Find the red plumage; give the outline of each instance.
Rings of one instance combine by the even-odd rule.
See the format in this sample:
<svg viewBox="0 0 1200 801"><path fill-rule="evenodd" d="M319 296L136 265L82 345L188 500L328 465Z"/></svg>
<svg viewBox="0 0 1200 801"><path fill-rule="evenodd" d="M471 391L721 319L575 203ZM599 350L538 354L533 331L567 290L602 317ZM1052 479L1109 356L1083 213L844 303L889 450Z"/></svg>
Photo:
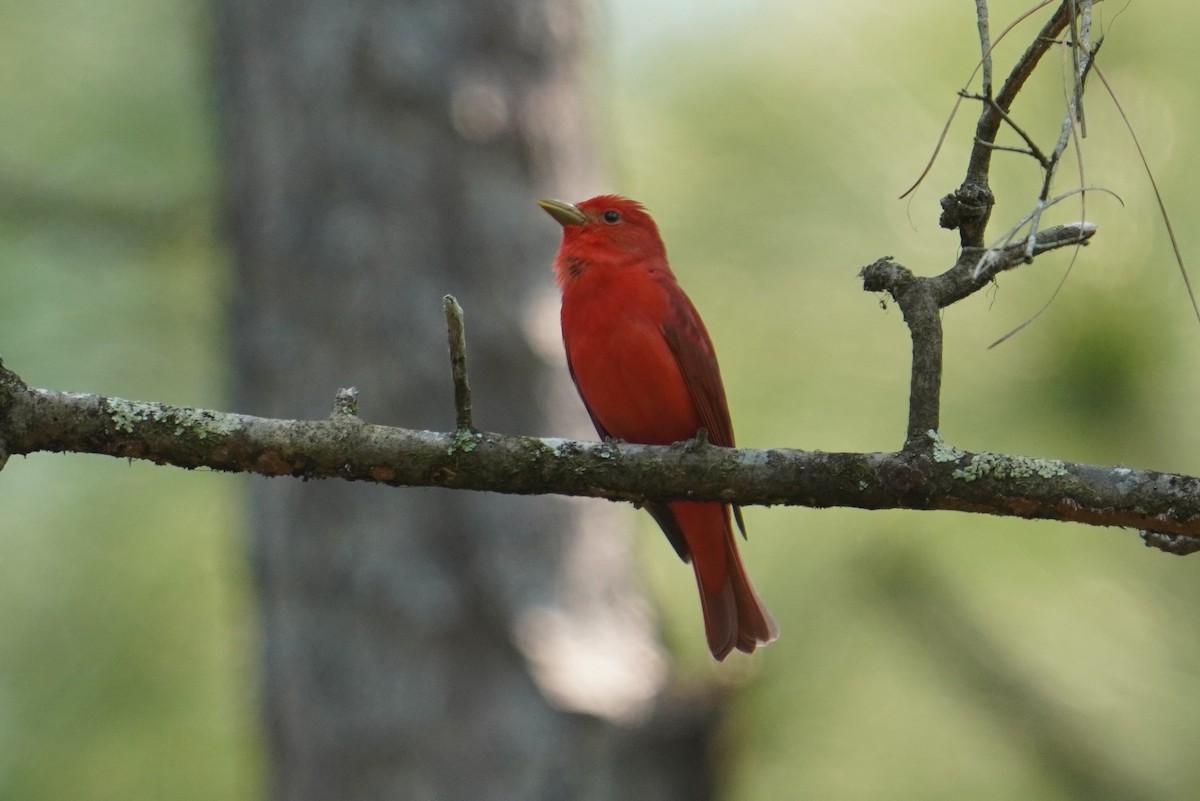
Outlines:
<svg viewBox="0 0 1200 801"><path fill-rule="evenodd" d="M541 201L542 207L563 225L563 239L553 266L562 292L562 332L571 375L600 436L645 444L667 444L690 439L703 427L713 445L734 447L734 435L715 352L701 318L671 271L657 226L641 204L615 195L602 195L576 205L554 200ZM700 594L708 644L715 659L723 660L734 647L747 653L777 637L777 629L749 583L737 550L728 505L710 502L673 502L646 506L682 558L692 563Z"/></svg>

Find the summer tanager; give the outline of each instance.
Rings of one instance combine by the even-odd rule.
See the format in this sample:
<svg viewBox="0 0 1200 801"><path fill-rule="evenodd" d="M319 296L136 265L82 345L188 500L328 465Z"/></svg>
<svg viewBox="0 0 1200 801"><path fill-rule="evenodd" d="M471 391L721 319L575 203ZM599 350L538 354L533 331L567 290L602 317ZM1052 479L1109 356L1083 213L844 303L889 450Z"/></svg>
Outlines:
<svg viewBox="0 0 1200 801"><path fill-rule="evenodd" d="M703 427L711 444L734 447L731 420L713 346L697 311L672 274L658 228L641 203L609 194L576 204L546 199L538 202L563 228L563 237L553 267L562 292L561 325L570 373L600 436L634 443L667 444L692 439ZM691 562L697 580L709 650L720 661L735 648L748 653L776 638L778 630L750 584L740 559L732 529L729 504L678 501L648 504L647 508L683 560ZM740 514L734 509L740 527L744 531Z"/></svg>

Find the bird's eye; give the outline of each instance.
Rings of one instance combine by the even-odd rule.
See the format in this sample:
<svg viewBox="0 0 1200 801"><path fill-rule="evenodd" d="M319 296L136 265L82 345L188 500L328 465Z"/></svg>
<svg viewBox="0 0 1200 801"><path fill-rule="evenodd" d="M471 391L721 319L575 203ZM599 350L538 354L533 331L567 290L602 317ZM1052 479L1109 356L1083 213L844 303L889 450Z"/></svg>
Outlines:
<svg viewBox="0 0 1200 801"><path fill-rule="evenodd" d="M620 221L621 218L619 213L615 210L607 210L603 216L605 221L610 224L614 224Z"/></svg>

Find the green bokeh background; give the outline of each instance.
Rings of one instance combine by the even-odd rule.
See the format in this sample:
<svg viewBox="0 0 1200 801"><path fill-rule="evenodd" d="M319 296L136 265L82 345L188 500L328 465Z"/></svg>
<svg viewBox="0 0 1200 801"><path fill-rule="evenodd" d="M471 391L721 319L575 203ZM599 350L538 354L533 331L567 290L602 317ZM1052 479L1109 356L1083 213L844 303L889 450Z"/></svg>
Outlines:
<svg viewBox="0 0 1200 801"><path fill-rule="evenodd" d="M1200 735L1197 565L1144 549L1130 532L962 515L752 508L746 560L784 635L771 649L717 668L704 656L690 579L649 524L643 525L646 577L663 599L669 639L696 677L753 678L728 724L728 798L1078 798L1115 786L1148 798L1191 799L1200 776L1191 746ZM741 444L832 450L889 450L902 443L910 347L899 311L860 291L857 268L886 254L925 274L945 269L955 256L956 237L936 227L937 199L959 183L976 110L964 104L936 167L910 202L895 199L918 175L977 56L973 3L711 2L646 4L622 0L602 11L592 84L615 189L645 201L658 217L676 269L715 337ZM70 0L46 5L0 0L0 356L30 384L193 405L228 406L224 313L229 271L219 238L217 139L210 77L211 11L179 0ZM93 457L40 455L10 460L0 483L0 799L259 799L264 771L255 700L257 642L237 479ZM998 285L947 310L942 436L961 447L1200 473L1196 415L1200 338L1137 152L1099 82L1089 92L1084 181L1121 195L1088 194L1087 216L1102 226L1052 307L1037 323L993 351L986 345L1039 309L1072 257L1059 252L1002 277ZM1171 212L1185 257L1200 258L1193 226L1197 71L1191 40L1200 12L1182 1L1097 7L1106 41L1100 63L1136 128ZM1029 208L1039 178L1027 158L998 154L993 235ZM1016 111L1043 142L1057 133L1063 87L1052 58ZM996 55L1006 65L1040 23L1025 23ZM997 31L1025 5L994 2ZM1062 189L1079 182L1074 162L1063 165Z"/></svg>

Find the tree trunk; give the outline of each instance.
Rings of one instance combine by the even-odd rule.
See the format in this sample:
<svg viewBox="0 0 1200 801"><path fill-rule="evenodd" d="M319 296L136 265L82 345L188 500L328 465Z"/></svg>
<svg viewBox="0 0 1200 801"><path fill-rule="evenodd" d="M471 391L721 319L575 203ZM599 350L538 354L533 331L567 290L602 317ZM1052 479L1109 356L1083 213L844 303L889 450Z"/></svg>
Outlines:
<svg viewBox="0 0 1200 801"><path fill-rule="evenodd" d="M219 71L228 173L228 221L237 270L234 331L239 409L269 416L325 416L339 387L358 386L361 414L367 421L446 430L455 424L440 297L454 292L465 309L477 427L514 433L578 433L552 411L569 393L563 368L546 350L550 258L559 233L532 203L550 189L562 194L589 185L591 146L577 86L584 18L576 0L470 2L354 0L220 0ZM580 533L578 506L566 501L282 480L252 482L254 553L264 636L264 702L273 793L277 799L404 799L701 798L708 794L708 742L716 714L706 703L678 715L660 700L666 670L628 576L628 559L612 526ZM633 714L650 715L640 730L609 722ZM601 683L605 661L618 667L618 681ZM591 505L587 513L612 521L608 510Z"/></svg>

